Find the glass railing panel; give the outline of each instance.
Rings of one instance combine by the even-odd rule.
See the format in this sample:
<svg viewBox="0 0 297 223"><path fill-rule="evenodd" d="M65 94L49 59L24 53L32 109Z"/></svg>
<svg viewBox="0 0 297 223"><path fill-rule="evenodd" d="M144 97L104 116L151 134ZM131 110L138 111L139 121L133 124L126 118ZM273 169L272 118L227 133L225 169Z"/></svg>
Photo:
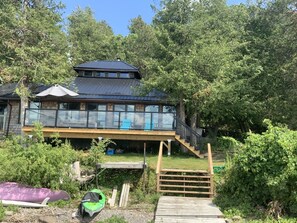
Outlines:
<svg viewBox="0 0 297 223"><path fill-rule="evenodd" d="M31 126L35 124L33 123L40 122L39 120L40 118L40 110L36 109L29 109L31 110L26 110L25 119L25 125Z"/></svg>
<svg viewBox="0 0 297 223"><path fill-rule="evenodd" d="M56 115L56 110L40 110L39 113L39 121L43 126L48 127L55 127Z"/></svg>
<svg viewBox="0 0 297 223"><path fill-rule="evenodd" d="M90 128L99 128L103 129L106 128L106 119L107 115L106 112L102 111L89 111L89 115L88 126Z"/></svg>
<svg viewBox="0 0 297 223"><path fill-rule="evenodd" d="M57 127L67 127L72 128L70 127L81 128L87 128L87 111L68 110L58 110L58 113L57 118L58 116L57 123Z"/></svg>
<svg viewBox="0 0 297 223"><path fill-rule="evenodd" d="M174 130L176 125L175 120L175 114L173 113L130 112L89 111L67 110L28 109L26 112L25 121L25 125L32 126L36 122L41 122L42 126L53 127L64 127L69 128L73 127L80 128L112 129L119 129L123 130L130 129L150 131L151 130Z"/></svg>

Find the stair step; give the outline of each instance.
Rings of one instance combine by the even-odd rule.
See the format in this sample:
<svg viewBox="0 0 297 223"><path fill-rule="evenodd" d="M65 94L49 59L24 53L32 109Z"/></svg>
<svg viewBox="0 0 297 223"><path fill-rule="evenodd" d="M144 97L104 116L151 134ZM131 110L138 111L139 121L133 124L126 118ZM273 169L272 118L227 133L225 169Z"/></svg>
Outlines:
<svg viewBox="0 0 297 223"><path fill-rule="evenodd" d="M200 181L186 180L177 180L163 179L159 179L159 182L167 182L182 183L202 183L200 184L205 183L210 184L210 181Z"/></svg>
<svg viewBox="0 0 297 223"><path fill-rule="evenodd" d="M208 174L208 171L206 170L196 170L180 169L162 169L161 172L177 172L181 173L179 172L190 173L204 173Z"/></svg>
<svg viewBox="0 0 297 223"><path fill-rule="evenodd" d="M210 186L199 186L183 185L172 185L162 184L158 186L162 187L181 188L186 188L201 189L210 189Z"/></svg>
<svg viewBox="0 0 297 223"><path fill-rule="evenodd" d="M160 190L157 192L168 193L172 193L187 194L195 194L208 195L212 195L212 193L208 192L204 192L190 191L186 191L170 190Z"/></svg>
<svg viewBox="0 0 297 223"><path fill-rule="evenodd" d="M210 176L192 175L181 175L165 174L161 174L158 176L163 177L167 177L182 178L208 178L209 180Z"/></svg>

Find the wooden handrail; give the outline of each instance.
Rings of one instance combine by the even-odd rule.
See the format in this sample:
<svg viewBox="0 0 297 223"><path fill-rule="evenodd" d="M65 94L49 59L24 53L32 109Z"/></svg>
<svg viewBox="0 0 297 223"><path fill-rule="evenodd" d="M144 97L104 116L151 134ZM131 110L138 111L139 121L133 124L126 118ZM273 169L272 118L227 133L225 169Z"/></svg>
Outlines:
<svg viewBox="0 0 297 223"><path fill-rule="evenodd" d="M163 149L163 143L165 142L161 141L160 143L159 152L157 165L156 170L156 174L159 174L161 170L162 161Z"/></svg>
<svg viewBox="0 0 297 223"><path fill-rule="evenodd" d="M213 165L212 154L211 147L210 143L207 144L208 148L208 170L211 175L212 175L214 174L213 169Z"/></svg>
<svg viewBox="0 0 297 223"><path fill-rule="evenodd" d="M210 198L212 198L213 197L215 192L214 191L215 187L214 189L214 176L213 165L212 154L211 147L210 143L207 144L208 148L208 169L210 176Z"/></svg>

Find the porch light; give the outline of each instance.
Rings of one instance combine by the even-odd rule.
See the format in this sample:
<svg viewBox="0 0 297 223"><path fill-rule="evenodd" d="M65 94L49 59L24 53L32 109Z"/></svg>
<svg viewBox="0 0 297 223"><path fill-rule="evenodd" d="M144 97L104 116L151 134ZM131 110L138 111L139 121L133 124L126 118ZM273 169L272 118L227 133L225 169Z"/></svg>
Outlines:
<svg viewBox="0 0 297 223"><path fill-rule="evenodd" d="M32 139L33 135L28 135L29 139Z"/></svg>
<svg viewBox="0 0 297 223"><path fill-rule="evenodd" d="M103 138L104 137L98 137L98 139L100 142Z"/></svg>

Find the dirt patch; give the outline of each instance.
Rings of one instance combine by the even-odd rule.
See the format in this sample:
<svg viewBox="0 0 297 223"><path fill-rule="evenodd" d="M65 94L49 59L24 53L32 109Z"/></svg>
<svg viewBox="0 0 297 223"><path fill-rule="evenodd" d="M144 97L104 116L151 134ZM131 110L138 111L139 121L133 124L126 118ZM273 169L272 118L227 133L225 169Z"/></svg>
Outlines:
<svg viewBox="0 0 297 223"><path fill-rule="evenodd" d="M74 215L77 211L77 209L71 208L66 208L48 207L40 209L26 208L20 208L17 213L6 217L3 222L12 223L42 223L40 222L49 223L82 223L93 222L95 223L111 217L114 215L118 217L123 217L127 222L132 223L146 223L152 221L154 218L154 212L147 210L123 209L117 208L113 209L105 208L98 214L92 218L88 217L81 218L81 216Z"/></svg>

